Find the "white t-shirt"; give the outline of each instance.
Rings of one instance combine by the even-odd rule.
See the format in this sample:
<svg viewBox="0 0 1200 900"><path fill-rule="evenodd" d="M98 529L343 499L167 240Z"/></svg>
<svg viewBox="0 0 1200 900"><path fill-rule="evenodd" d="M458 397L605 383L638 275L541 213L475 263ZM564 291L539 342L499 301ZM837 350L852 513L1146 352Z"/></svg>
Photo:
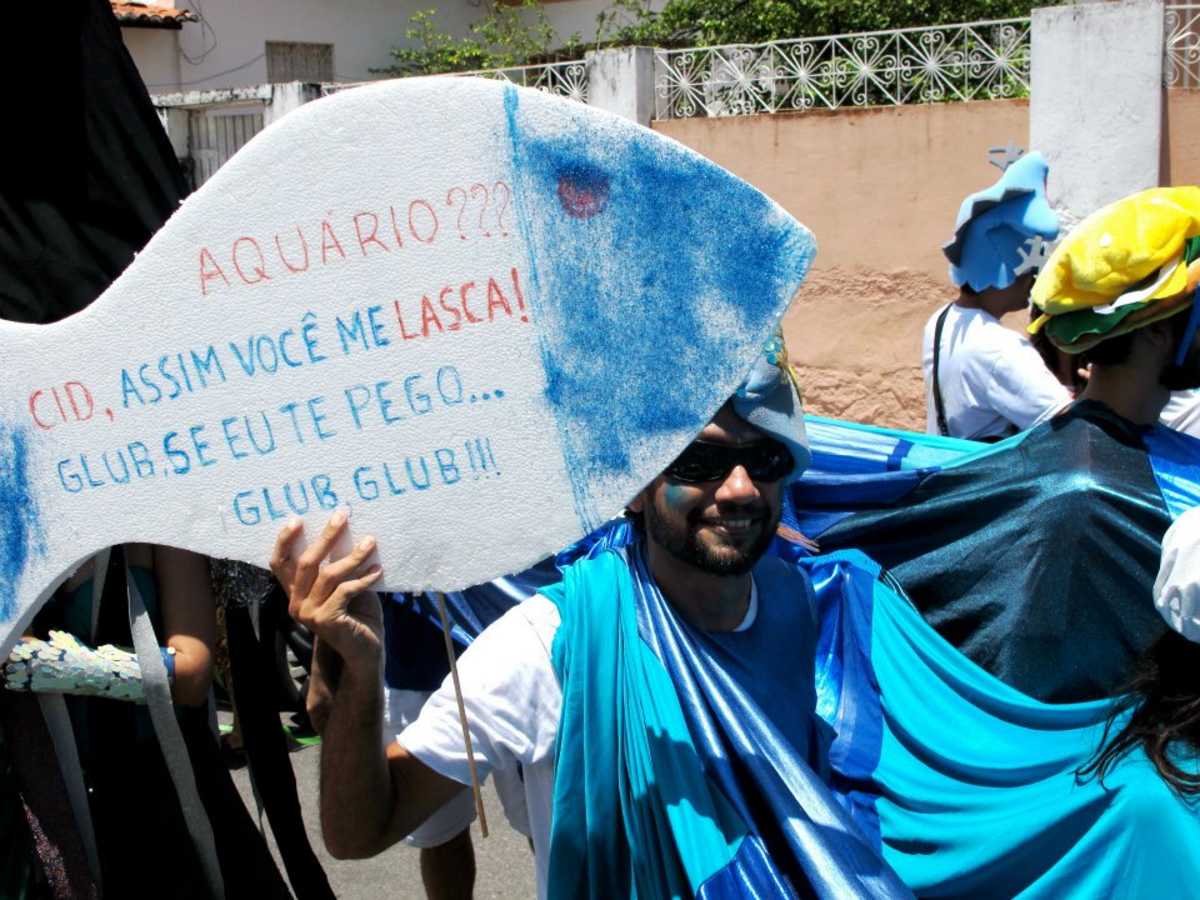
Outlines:
<svg viewBox="0 0 1200 900"><path fill-rule="evenodd" d="M511 609L479 635L458 659L457 666L479 779L497 774L496 785L510 822L527 814L528 835L533 841L539 898L546 898L551 817L554 787L554 752L563 695L551 662L551 646L560 621L558 608L542 595L536 595ZM421 710L420 716L397 736L397 740L420 761L442 775L463 784L470 784L470 774L452 681L448 677ZM759 605L757 588L753 583L747 613L736 632L752 627ZM511 786L517 784L518 765L524 792L524 810L520 798L511 796Z"/></svg>
<svg viewBox="0 0 1200 900"><path fill-rule="evenodd" d="M1200 389L1173 392L1160 417L1160 422L1165 426L1200 439Z"/></svg>
<svg viewBox="0 0 1200 900"><path fill-rule="evenodd" d="M1200 642L1200 508L1194 508L1185 512L1172 524L1163 537L1161 563L1154 587L1155 605L1169 626L1190 641Z"/></svg>
<svg viewBox="0 0 1200 900"><path fill-rule="evenodd" d="M1046 367L1041 357L1028 340L1003 326L998 319L982 309L966 309L951 303L943 328L938 376L949 433L955 437L979 439L1006 436L1015 430L1025 430L1048 419L1071 401L1071 395ZM937 416L932 387L933 339L940 308L926 323L923 339L923 364L927 406L927 433L938 434Z"/></svg>

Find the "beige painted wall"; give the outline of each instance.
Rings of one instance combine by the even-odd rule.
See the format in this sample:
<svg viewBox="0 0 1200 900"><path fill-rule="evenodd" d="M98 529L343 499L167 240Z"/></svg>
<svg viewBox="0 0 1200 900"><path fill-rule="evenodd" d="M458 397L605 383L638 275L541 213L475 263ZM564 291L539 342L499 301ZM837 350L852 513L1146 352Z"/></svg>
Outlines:
<svg viewBox="0 0 1200 900"><path fill-rule="evenodd" d="M791 355L798 365L809 411L882 425L924 430L925 408L920 367L921 330L929 315L954 295L940 247L950 236L962 197L993 182L999 172L987 162L987 148L1013 142L1025 147L1028 133L1027 101L1011 100L752 117L658 121L652 127L681 141L763 190L809 227L818 239L815 268L783 325Z"/></svg>
<svg viewBox="0 0 1200 900"><path fill-rule="evenodd" d="M1200 89L1171 89L1166 92L1166 101L1164 125L1164 148L1166 152L1161 180L1164 185L1200 185Z"/></svg>

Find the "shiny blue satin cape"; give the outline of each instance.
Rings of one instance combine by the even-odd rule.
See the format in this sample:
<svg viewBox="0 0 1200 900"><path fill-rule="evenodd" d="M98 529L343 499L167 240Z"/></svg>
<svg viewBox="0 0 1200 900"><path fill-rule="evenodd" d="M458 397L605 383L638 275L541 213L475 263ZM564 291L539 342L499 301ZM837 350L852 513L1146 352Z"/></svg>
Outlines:
<svg viewBox="0 0 1200 900"><path fill-rule="evenodd" d="M1110 701L1049 705L1028 697L975 665L941 637L860 552L845 551L804 561L816 588L822 624L817 657L818 709L838 733L830 752L835 786L865 832L882 835L883 857L917 895L936 897L1193 897L1200 887L1200 807L1172 792L1140 749L1129 754L1101 781L1076 775L1101 746ZM1195 758L1174 760L1185 768L1200 769Z"/></svg>
<svg viewBox="0 0 1200 900"><path fill-rule="evenodd" d="M1173 518L1200 501L1200 442L1161 427L1138 428L1097 403L1078 403L1065 415L993 446L821 420L808 423L815 447L813 466L789 496L784 520L826 548L852 548L798 561L813 577L822 625L817 654L818 710L838 733L830 752L835 786L865 833L880 835L884 857L915 892L923 896L1156 897L1194 896L1200 883L1200 808L1171 791L1139 748L1128 754L1101 782L1075 775L1099 750L1114 697L1138 657L1165 629L1150 601L1161 533ZM1179 748L1174 761L1186 770L1200 768L1193 754ZM779 540L774 552L798 558L805 550Z"/></svg>
<svg viewBox="0 0 1200 900"><path fill-rule="evenodd" d="M1165 428L1137 426L1097 402L1081 401L1050 421L992 446L831 423L810 423L815 453L811 469L789 489L783 521L818 542L823 550L861 549L894 578L927 622L974 663L1033 698L1057 704L1110 698L1126 685L1140 656L1167 631L1151 601L1163 532L1181 511L1200 502L1200 441Z"/></svg>
<svg viewBox="0 0 1200 900"><path fill-rule="evenodd" d="M812 657L815 625L807 579L778 559L765 558L754 571L760 597L758 619L744 632L712 634L696 631L678 618L649 576L639 540L622 550L603 540L582 560L564 570L562 583L541 590L560 610L561 622L552 647L552 661L564 693L555 758L556 773L549 862L550 896L606 898L878 897L910 895L831 793L820 774L826 734L813 713Z"/></svg>
<svg viewBox="0 0 1200 900"><path fill-rule="evenodd" d="M828 756L834 791L867 840L912 889L927 896L1189 896L1200 886L1198 811L1169 791L1140 751L1131 752L1101 783L1074 776L1098 748L1113 691L1135 656L1164 630L1149 597L1162 530L1184 510L1200 503L1200 442L1159 427L1136 429L1096 404L1079 403L1066 416L993 446L808 417L814 463L788 493L783 520L834 552L812 558L796 545L778 539L772 550L809 572L821 616L815 670L817 710L837 732ZM565 553L559 562L630 541L629 525L618 522ZM1063 617L1048 620L1022 614L1022 605L1046 595L1059 599ZM740 830L733 828L711 858L724 871ZM612 632L613 601L608 594L594 600ZM724 812L713 809L711 821L730 827Z"/></svg>

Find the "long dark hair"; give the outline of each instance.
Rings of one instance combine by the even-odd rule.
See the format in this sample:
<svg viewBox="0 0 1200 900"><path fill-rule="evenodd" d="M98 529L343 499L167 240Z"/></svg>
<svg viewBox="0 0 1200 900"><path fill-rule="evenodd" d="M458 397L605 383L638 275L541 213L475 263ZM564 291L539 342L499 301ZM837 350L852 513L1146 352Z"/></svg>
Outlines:
<svg viewBox="0 0 1200 900"><path fill-rule="evenodd" d="M1140 748L1154 765L1164 782L1182 797L1193 798L1200 794L1200 769L1185 770L1176 765L1172 758L1181 748L1195 757L1200 756L1200 690L1196 683L1200 665L1200 644L1191 642L1174 632L1168 632L1142 656L1124 697L1116 702L1106 724L1100 747L1094 757L1076 773L1080 778L1097 777L1102 781L1118 762L1130 752ZM1117 720L1132 709L1132 713L1122 728L1113 735Z"/></svg>

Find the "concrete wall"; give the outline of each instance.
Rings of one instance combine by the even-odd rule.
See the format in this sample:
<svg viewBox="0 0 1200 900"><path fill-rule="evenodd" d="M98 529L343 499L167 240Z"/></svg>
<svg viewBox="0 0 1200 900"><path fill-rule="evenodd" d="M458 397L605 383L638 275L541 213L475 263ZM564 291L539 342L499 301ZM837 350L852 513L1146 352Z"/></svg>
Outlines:
<svg viewBox="0 0 1200 900"><path fill-rule="evenodd" d="M1071 4L1032 11L1030 133L1033 144L1044 153L1050 166L1047 193L1051 204L1080 218L1133 192L1155 186L1160 178L1164 10L1160 0L1129 0L1125 2Z"/></svg>
<svg viewBox="0 0 1200 900"><path fill-rule="evenodd" d="M1164 155L1161 174L1161 185L1200 185L1200 90L1172 89L1164 92L1163 141Z"/></svg>
<svg viewBox="0 0 1200 900"><path fill-rule="evenodd" d="M987 162L987 149L1013 141L1027 147L1028 102L1013 100L753 117L657 121L653 127L698 151L764 191L814 231L819 247L813 272L783 324L792 359L798 363L809 411L881 425L924 430L925 409L920 367L921 333L928 316L955 295L939 246L950 237L962 197L993 182L1000 172Z"/></svg>
<svg viewBox="0 0 1200 900"><path fill-rule="evenodd" d="M183 80L181 66L182 60L179 50L182 32L168 29L132 28L121 28L123 40L138 69L143 81L150 85L164 85L177 84ZM185 28L196 27L186 23Z"/></svg>

